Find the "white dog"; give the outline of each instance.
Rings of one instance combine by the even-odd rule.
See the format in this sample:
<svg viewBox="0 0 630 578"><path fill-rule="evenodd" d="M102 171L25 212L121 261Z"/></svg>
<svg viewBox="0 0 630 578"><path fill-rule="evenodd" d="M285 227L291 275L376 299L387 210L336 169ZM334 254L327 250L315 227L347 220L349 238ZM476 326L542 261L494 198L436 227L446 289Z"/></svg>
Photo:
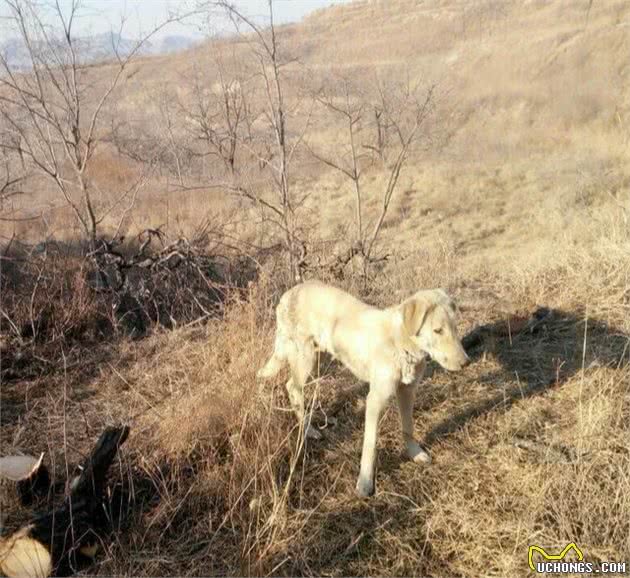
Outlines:
<svg viewBox="0 0 630 578"><path fill-rule="evenodd" d="M456 309L454 303L442 289L421 290L400 304L382 310L368 305L344 291L317 281L311 281L293 287L283 295L276 309L277 323L274 353L257 375L262 378L274 377L288 362L291 374L286 386L292 406L300 422L304 424L304 401L303 390L316 362L317 348L327 352L340 361L358 378L371 384L367 399L364 437L359 479L355 488L360 496L368 496L374 493L374 469L378 421L388 401L396 394L400 411L403 438L409 457L417 463L430 461L430 457L414 439L413 407L416 384L424 373L426 355L430 356L446 369L455 371L463 368L468 358L457 335L455 320ZM305 431L310 438L322 436L306 422Z"/></svg>

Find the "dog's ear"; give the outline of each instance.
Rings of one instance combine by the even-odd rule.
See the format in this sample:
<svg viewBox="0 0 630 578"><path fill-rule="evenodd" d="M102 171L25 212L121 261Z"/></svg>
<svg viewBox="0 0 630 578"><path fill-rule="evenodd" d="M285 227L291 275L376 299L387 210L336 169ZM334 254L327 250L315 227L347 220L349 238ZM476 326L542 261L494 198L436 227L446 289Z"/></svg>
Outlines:
<svg viewBox="0 0 630 578"><path fill-rule="evenodd" d="M437 290L441 300L449 311L453 317L461 313L462 310L460 306L445 290L441 288Z"/></svg>
<svg viewBox="0 0 630 578"><path fill-rule="evenodd" d="M435 305L433 300L424 298L424 296L415 296L408 299L399 305L399 328L395 337L397 346L402 350L418 358L422 356L423 352L412 338L417 335L425 322L428 314Z"/></svg>
<svg viewBox="0 0 630 578"><path fill-rule="evenodd" d="M416 297L412 297L404 302L401 307L402 311L402 324L405 331L409 336L413 336L417 335L425 321L428 314L435 304L428 300Z"/></svg>
<svg viewBox="0 0 630 578"><path fill-rule="evenodd" d="M461 307L459 303L449 296L448 297L448 308L453 317L460 315L461 311Z"/></svg>

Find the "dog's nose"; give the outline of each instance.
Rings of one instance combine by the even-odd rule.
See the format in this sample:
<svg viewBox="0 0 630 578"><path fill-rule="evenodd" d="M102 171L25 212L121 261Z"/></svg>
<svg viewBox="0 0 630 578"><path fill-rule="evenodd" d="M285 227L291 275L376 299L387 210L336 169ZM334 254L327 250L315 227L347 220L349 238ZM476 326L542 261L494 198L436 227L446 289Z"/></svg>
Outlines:
<svg viewBox="0 0 630 578"><path fill-rule="evenodd" d="M463 368L470 364L471 360L469 356L465 354L464 353L464 358L461 364L461 368Z"/></svg>

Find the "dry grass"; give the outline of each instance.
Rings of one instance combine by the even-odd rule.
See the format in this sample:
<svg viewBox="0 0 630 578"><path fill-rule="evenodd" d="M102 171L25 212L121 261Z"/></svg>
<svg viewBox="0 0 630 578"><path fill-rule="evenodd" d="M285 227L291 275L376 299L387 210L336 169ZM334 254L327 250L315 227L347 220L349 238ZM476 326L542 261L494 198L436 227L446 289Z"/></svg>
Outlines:
<svg viewBox="0 0 630 578"><path fill-rule="evenodd" d="M433 275L471 305L463 320L463 329L505 318L504 310L522 314L543 303L557 311L542 334L487 341L465 373L449 374L435 368L420 390L415 416L418 433L434 454L434 464L423 469L403 459L396 410L392 407L382 419L376 497L366 501L353 497L362 433L362 394L348 373L323 363L320 377L308 388L318 424L325 425L326 416L338 418L338 425L325 427L325 441L302 447L281 383L258 384L253 374L269 352L273 330L273 305L282 289L262 279L245 300L233 302L225 319L200 328L161 333L139 343L123 343L102 351L91 375L76 371L39 383L5 386L4 397L21 415L19 423L6 423L2 434L12 447L34 451L59 436L63 425L74 447L86 448L102 424L123 419L133 426L120 469L123 482L134 486L136 499L130 524L91 571L104 575L458 575L521 576L526 570L527 546L532 543L555 547L576 540L590 561L629 558L630 460L627 450L629 412L628 261L606 248L605 254L577 254L557 267L532 270L515 267L508 273L474 276L453 254L435 258ZM369 301L384 304L412 289L406 268L398 264L389 281L368 289ZM63 449L49 445L49 453L61 465L66 458ZM15 389L27 386L30 392L26 402ZM471 295L487 296L470 304Z"/></svg>

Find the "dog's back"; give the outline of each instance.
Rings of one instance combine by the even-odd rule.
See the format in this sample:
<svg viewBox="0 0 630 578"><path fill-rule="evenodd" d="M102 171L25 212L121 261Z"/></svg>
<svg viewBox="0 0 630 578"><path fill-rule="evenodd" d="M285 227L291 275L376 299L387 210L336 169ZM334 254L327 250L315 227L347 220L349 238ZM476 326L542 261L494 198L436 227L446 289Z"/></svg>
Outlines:
<svg viewBox="0 0 630 578"><path fill-rule="evenodd" d="M295 345L302 342L313 341L321 349L334 355L333 332L345 319L358 319L363 314L375 309L342 290L318 281L309 281L292 287L281 298L276 310L277 325L274 352L271 358L259 373L259 377L272 377L282 368Z"/></svg>
<svg viewBox="0 0 630 578"><path fill-rule="evenodd" d="M362 313L372 308L347 292L335 287L316 281L309 281L292 288L283 295L277 308L277 318L279 323L287 328L291 327L299 333L295 337L316 337L323 327L331 327L343 317L357 317Z"/></svg>

